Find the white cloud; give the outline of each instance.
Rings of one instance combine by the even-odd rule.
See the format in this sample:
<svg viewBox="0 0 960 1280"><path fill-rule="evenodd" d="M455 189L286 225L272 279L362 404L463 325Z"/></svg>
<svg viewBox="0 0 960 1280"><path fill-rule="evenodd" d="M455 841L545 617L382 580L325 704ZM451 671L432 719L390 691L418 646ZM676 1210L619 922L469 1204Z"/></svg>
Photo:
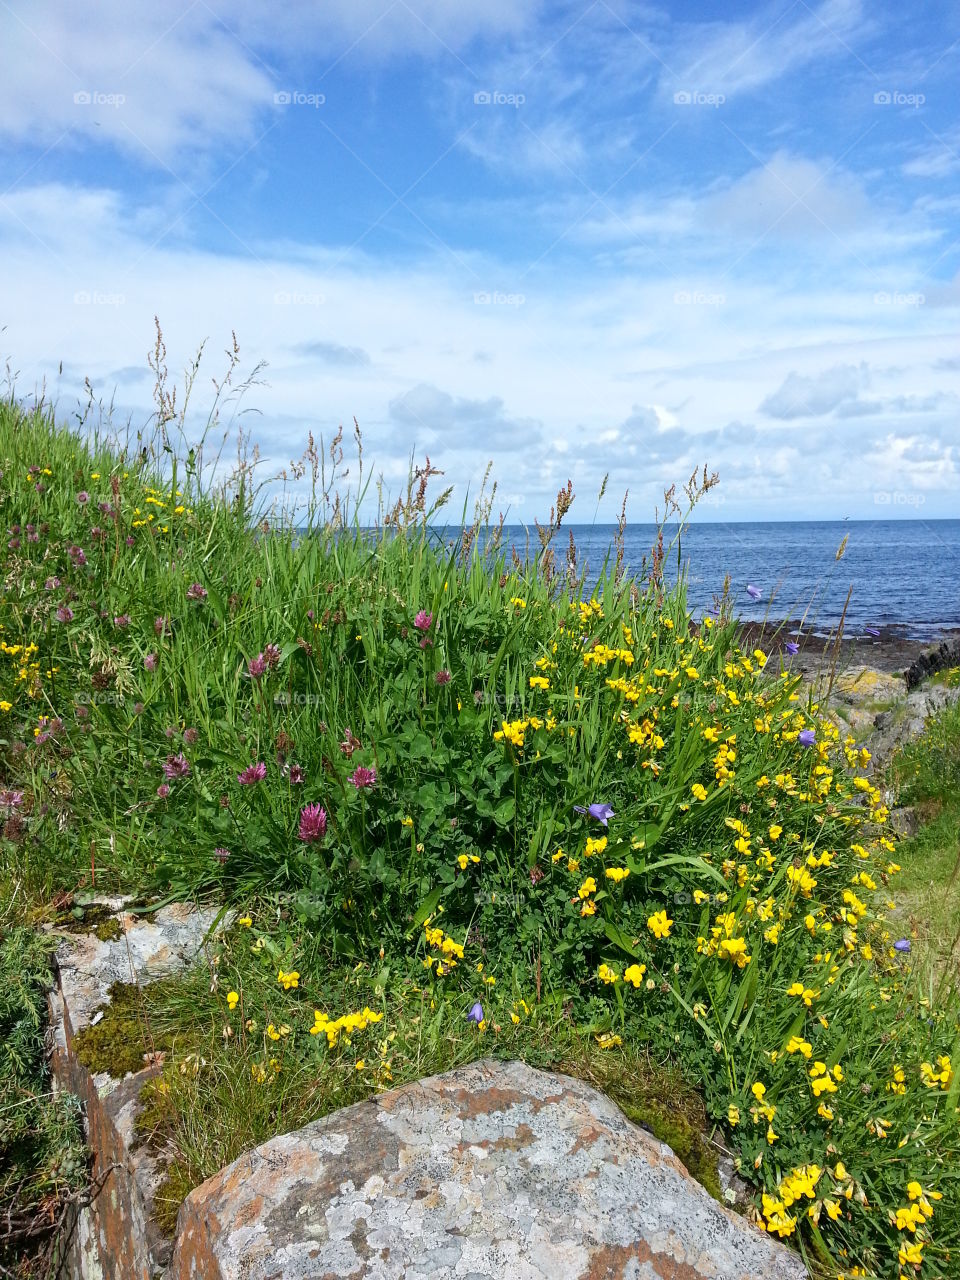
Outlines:
<svg viewBox="0 0 960 1280"><path fill-rule="evenodd" d="M860 367L837 365L815 376L804 376L791 372L778 390L765 398L759 410L772 417L787 421L802 418L825 416L846 402L855 400L860 389L869 385L869 375L865 364Z"/></svg>
<svg viewBox="0 0 960 1280"><path fill-rule="evenodd" d="M151 413L151 383L135 371L145 369L156 313L163 323L173 376L186 367L201 339L211 339L197 392L200 417L208 374L220 374L219 353L237 331L246 370L266 358L266 385L253 389L244 404L263 415L249 421L272 467L299 453L309 430L327 435L356 414L367 437L367 459L397 487L413 448L428 452L462 494L489 456L515 499L517 516L541 515L569 474L584 495L610 470L610 494L630 488L632 518L648 519L666 484L684 480L696 462L719 469L725 515L789 514L817 465L834 466L836 492L854 493L877 480L850 474L841 463L855 431L862 453L891 433L949 440L956 404L943 399L955 381L950 319L942 310L864 306L845 275L829 284L741 278L723 306L674 305L675 291L690 284L687 276L540 272L529 279L523 306L475 305L473 276L435 258L385 265L367 257L289 244L257 244L258 258L199 251L168 240L149 248L158 233L127 200L108 190L47 186L18 191L0 227L5 286L0 311L3 344L25 392L46 377L67 416L87 374L107 402L114 393L139 424ZM868 383L883 411L830 428L799 450L786 398L799 392L818 409L851 404ZM958 462L952 454L935 472L906 456L896 464L941 497L947 515ZM486 279L510 281L504 264L475 256L474 266ZM754 427L751 414L766 397L782 415ZM832 490L816 487L828 515ZM57 384L58 361L70 364ZM42 230L42 244L25 227Z"/></svg>

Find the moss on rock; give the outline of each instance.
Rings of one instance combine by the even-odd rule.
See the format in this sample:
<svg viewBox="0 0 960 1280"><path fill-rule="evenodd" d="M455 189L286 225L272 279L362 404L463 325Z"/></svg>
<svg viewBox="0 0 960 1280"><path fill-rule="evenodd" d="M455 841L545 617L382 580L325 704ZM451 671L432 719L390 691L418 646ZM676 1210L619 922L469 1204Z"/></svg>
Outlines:
<svg viewBox="0 0 960 1280"><path fill-rule="evenodd" d="M99 1010L103 1015L95 1024L81 1029L73 1038L72 1048L77 1058L93 1073L106 1072L116 1078L144 1069L145 1054L167 1048L166 1037L153 1035L149 1028L147 1008L142 989L135 985L115 981L108 990L109 1002Z"/></svg>

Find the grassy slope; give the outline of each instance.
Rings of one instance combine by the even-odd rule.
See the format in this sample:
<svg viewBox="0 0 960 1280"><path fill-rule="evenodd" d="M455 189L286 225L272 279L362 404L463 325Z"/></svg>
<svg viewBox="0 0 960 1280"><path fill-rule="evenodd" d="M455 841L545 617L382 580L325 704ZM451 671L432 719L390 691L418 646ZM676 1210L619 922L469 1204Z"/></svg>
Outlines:
<svg viewBox="0 0 960 1280"><path fill-rule="evenodd" d="M131 998L139 1007L115 1034L167 1046L168 1064L147 1117L156 1138L174 1142L168 1205L245 1146L373 1091L490 1051L568 1069L602 1083L636 1118L645 1119L711 1180L703 1130L718 1126L759 1188L767 1227L797 1239L815 1263L842 1249L880 1276L897 1274L896 1208L907 1205L910 1179L943 1191L923 1277L947 1274L959 1231L955 1090L922 1084L921 1062L951 1051L958 1030L954 1002L917 1015L912 977L893 953L871 882L887 896L889 850L864 818L883 807L873 787L851 788L848 769L860 764L756 657L738 652L733 626L689 631L682 592L661 598L654 583L635 600L606 577L594 603L557 600L542 567L431 548L416 481L395 520L408 533L379 541L329 530L343 511L320 476L317 537L298 542L283 531L256 541L249 532L249 473L226 502L201 492L187 456L164 478L151 460L80 445L49 419L0 405L4 523L36 526L38 540L7 548L7 645L38 644L37 654L8 653L2 784L23 786L28 798L20 826L0 840L6 882L52 913L58 889L122 887L227 898L250 915L209 952L209 970ZM315 1011L373 1010L377 1019L334 1042L309 1032ZM298 838L298 812L306 801L324 802L330 824L322 842ZM572 805L609 799L617 815L607 833L575 817ZM830 1109L811 1086L806 1054L831 1073ZM277 669L254 677L248 661L275 642ZM348 775L359 764L378 769L377 787L361 791ZM265 761L264 785L238 786L238 770ZM903 1093L890 1091L890 1073L901 1058L909 1074ZM816 1166L816 1192L802 1192L794 1170ZM463 1013L480 998L487 1014L481 1031ZM453 939L466 953L456 969L440 941ZM630 960L647 966L634 988L625 979ZM288 770L295 760L308 778L302 792ZM797 739L805 724L818 738L812 750ZM883 1139L881 1119L903 1143Z"/></svg>

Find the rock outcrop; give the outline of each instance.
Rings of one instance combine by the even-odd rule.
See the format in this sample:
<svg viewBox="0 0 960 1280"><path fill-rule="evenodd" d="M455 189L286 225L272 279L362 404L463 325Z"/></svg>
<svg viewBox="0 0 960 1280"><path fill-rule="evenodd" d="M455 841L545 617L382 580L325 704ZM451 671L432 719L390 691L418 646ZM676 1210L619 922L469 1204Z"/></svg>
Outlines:
<svg viewBox="0 0 960 1280"><path fill-rule="evenodd" d="M95 933L65 933L57 949L57 984L50 996L52 1039L51 1069L55 1085L76 1094L83 1104L87 1142L93 1154L92 1180L100 1190L90 1207L82 1209L70 1235L63 1273L71 1280L154 1280L169 1261L174 1241L157 1228L152 1212L156 1190L164 1172L162 1160L136 1140L135 1128L143 1086L160 1068L142 1057L131 1072L110 1062L111 1070L92 1069L78 1057L75 1043L79 1034L100 1024L116 984L144 984L172 974L194 962L208 932L216 921L217 911L178 903L162 909L150 920L124 911L122 900L105 900L102 905L112 910L113 936L100 937Z"/></svg>
<svg viewBox="0 0 960 1280"><path fill-rule="evenodd" d="M249 1152L190 1194L181 1209L169 1280L396 1280L406 1277L532 1280L795 1280L807 1275L797 1255L715 1202L688 1174L669 1148L632 1124L609 1099L581 1082L512 1062L487 1060L406 1086L340 1111Z"/></svg>

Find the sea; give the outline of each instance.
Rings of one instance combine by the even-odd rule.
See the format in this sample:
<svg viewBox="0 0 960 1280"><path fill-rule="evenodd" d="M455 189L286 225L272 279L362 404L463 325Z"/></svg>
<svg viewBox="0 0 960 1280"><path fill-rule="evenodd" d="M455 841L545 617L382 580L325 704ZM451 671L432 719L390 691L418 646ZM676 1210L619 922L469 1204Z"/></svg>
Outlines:
<svg viewBox="0 0 960 1280"><path fill-rule="evenodd" d="M664 563L664 577L672 584L680 572L685 576L688 609L697 617L714 607L728 574L730 598L737 616L746 621L802 619L804 633L826 635L838 624L846 604L845 635L888 630L907 639L929 640L960 625L960 519L935 520L903 519L883 521L869 520L709 523L687 524ZM595 582L608 555L612 558L616 525L563 525L553 545L562 563L572 530L581 566L586 561L588 585ZM654 525L629 525L624 534L624 559L628 574L639 574L657 534ZM505 528L506 540L522 553L527 544L527 530L517 526ZM664 527L664 549L675 540L676 527ZM530 550L538 546L535 531L531 531Z"/></svg>

